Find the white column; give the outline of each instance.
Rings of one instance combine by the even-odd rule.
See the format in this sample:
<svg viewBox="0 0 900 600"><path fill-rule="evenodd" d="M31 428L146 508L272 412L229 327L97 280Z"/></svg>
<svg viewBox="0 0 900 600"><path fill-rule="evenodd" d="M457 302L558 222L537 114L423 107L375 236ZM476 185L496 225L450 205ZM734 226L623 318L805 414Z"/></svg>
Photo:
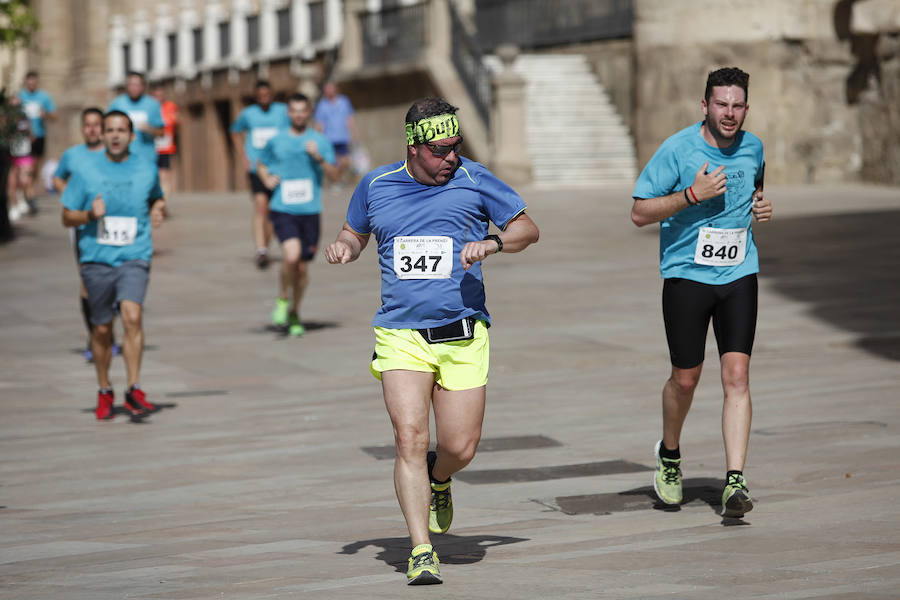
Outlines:
<svg viewBox="0 0 900 600"><path fill-rule="evenodd" d="M197 66L194 62L193 51L193 45L192 30L198 25L198 16L191 0L183 0L179 23L179 27L177 33L178 61L177 70L181 76L187 79L193 79L197 71Z"/></svg>
<svg viewBox="0 0 900 600"><path fill-rule="evenodd" d="M329 48L337 47L341 44L343 36L343 14L340 0L326 0L325 5L325 23L326 31L325 42ZM380 1L378 1L379 7L375 10L380 10Z"/></svg>
<svg viewBox="0 0 900 600"><path fill-rule="evenodd" d="M149 21L148 23L146 12L142 10L139 10L134 13L134 17L131 40L131 69L144 74L147 70L147 65L146 48L145 43L150 34Z"/></svg>
<svg viewBox="0 0 900 600"><path fill-rule="evenodd" d="M276 13L281 3L277 0L261 0L261 5L259 19L260 53L262 59L267 59L276 52L277 48L278 35L277 24L277 17Z"/></svg>
<svg viewBox="0 0 900 600"><path fill-rule="evenodd" d="M160 4L157 8L157 13L156 26L153 37L154 68L151 77L158 79L163 77L170 72L168 49L168 36L174 29L170 11L169 5L165 4Z"/></svg>
<svg viewBox="0 0 900 600"><path fill-rule="evenodd" d="M251 7L248 0L233 0L232 4L230 32L231 32L231 48L230 63L235 67L241 70L245 70L250 67L251 61L248 55L248 31L246 19Z"/></svg>
<svg viewBox="0 0 900 600"><path fill-rule="evenodd" d="M125 25L125 17L121 15L114 15L110 21L110 27L108 40L108 65L109 69L108 82L111 87L121 84L124 80L125 76L125 67L122 47L127 38L127 31Z"/></svg>
<svg viewBox="0 0 900 600"><path fill-rule="evenodd" d="M209 67L221 61L220 50L218 39L218 28L219 24L224 18L224 11L220 3L216 1L211 1L206 5L205 18L203 28L203 40L204 66Z"/></svg>
<svg viewBox="0 0 900 600"><path fill-rule="evenodd" d="M306 54L309 50L310 42L310 17L308 0L292 0L291 6L292 24L292 40L291 49L293 53L303 55L306 59Z"/></svg>

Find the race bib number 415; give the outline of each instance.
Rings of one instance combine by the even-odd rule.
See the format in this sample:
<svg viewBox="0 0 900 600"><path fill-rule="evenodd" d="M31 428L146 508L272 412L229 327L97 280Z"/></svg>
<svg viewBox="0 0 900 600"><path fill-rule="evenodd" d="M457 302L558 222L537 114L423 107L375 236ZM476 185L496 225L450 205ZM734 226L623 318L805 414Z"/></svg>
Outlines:
<svg viewBox="0 0 900 600"><path fill-rule="evenodd" d="M720 267L740 265L745 260L746 250L747 228L729 229L722 229L702 227L699 231L694 260L696 264Z"/></svg>
<svg viewBox="0 0 900 600"><path fill-rule="evenodd" d="M445 236L399 236L394 238L394 270L398 279L445 279L451 277L453 260L453 243L452 238Z"/></svg>
<svg viewBox="0 0 900 600"><path fill-rule="evenodd" d="M137 217L122 217L106 216L98 221L97 242L102 245L119 246L126 246L131 244L135 241L137 230Z"/></svg>

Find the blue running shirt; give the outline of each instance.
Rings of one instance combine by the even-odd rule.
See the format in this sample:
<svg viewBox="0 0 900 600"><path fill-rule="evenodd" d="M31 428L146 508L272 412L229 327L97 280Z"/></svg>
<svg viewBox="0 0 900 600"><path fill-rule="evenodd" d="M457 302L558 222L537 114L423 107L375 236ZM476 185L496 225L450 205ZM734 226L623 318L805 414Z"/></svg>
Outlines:
<svg viewBox="0 0 900 600"><path fill-rule="evenodd" d="M665 196L693 185L696 172L708 161L708 173L723 165L727 181L726 193L681 210L661 223L660 236L660 270L663 278L683 278L707 284L725 284L759 271L758 254L753 238L751 224L752 197L764 166L763 146L759 138L749 132L740 131L731 147L721 149L710 145L702 138L700 121L666 139L641 172L633 193L634 199L647 199ZM733 229L747 228L745 259L739 264L728 266L716 266L695 263L697 248L700 228Z"/></svg>
<svg viewBox="0 0 900 600"><path fill-rule="evenodd" d="M69 179L74 169L82 165L87 161L96 159L103 156L105 149L101 143L96 150L91 150L84 144L79 144L71 147L64 151L54 172L53 176L66 181Z"/></svg>
<svg viewBox="0 0 900 600"><path fill-rule="evenodd" d="M322 125L323 132L328 139L334 143L350 143L351 135L347 122L348 117L353 116L354 112L352 105L347 97L343 95L339 95L332 101L323 96L316 105L313 117L314 121Z"/></svg>
<svg viewBox="0 0 900 600"><path fill-rule="evenodd" d="M287 112L287 104L280 102L272 102L265 111L257 104L250 105L243 109L230 129L231 133L245 133L244 146L245 153L250 163L250 173L257 173L257 164L263 149L270 139L282 131L290 127L290 122Z"/></svg>
<svg viewBox="0 0 900 600"><path fill-rule="evenodd" d="M155 166L157 159L157 154L154 141L154 136L140 130L141 124L148 124L152 127L157 128L165 127L162 118L160 104L156 99L146 94L142 95L137 101L132 100L128 94L121 94L113 100L109 106L108 111L118 110L127 114L131 120L133 125L135 136L129 147L130 153L151 161Z"/></svg>
<svg viewBox="0 0 900 600"><path fill-rule="evenodd" d="M44 119L41 115L42 110L46 115L56 111L56 106L49 94L41 89L37 89L33 92L24 89L17 93L22 103L22 109L29 118L32 132L35 138L40 138L45 137Z"/></svg>
<svg viewBox="0 0 900 600"><path fill-rule="evenodd" d="M153 252L150 217L150 201L163 197L159 182L157 166L133 154L121 163L112 162L103 154L88 164L75 168L62 195L61 202L68 210L89 210L97 194L101 194L106 206L106 217L76 228L80 263L93 262L107 264L114 267L131 260L142 259L150 262ZM107 233L99 229L102 220Z"/></svg>
<svg viewBox="0 0 900 600"><path fill-rule="evenodd" d="M416 182L407 169L405 161L379 167L365 176L353 192L347 212L347 224L359 234L373 233L376 241L382 278L382 305L373 318L373 326L399 329L437 327L471 316L491 323L486 307L481 262L477 262L467 271L463 270L458 255L466 243L484 239L491 221L504 230L510 221L527 208L518 194L479 163L462 158L460 166L445 185L429 186ZM441 239L447 252L439 254L433 245L419 257L399 255L395 261L394 249L406 246L400 236L421 236L430 240ZM444 270L450 275L446 278L404 278L408 276L427 276Z"/></svg>
<svg viewBox="0 0 900 600"><path fill-rule="evenodd" d="M298 215L317 214L322 211L321 191L323 176L323 169L305 150L306 143L311 140L315 142L319 153L326 162L335 165L335 156L332 144L319 132L307 127L302 134L296 135L290 130L283 131L270 140L260 154L260 161L273 174L279 176L281 182L275 189L269 203L270 210L285 213Z"/></svg>

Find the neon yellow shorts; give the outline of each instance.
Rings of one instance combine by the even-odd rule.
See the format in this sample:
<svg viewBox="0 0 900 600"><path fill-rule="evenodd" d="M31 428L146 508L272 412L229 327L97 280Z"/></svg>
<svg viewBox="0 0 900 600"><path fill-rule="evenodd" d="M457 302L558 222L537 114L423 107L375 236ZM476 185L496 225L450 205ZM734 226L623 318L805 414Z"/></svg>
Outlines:
<svg viewBox="0 0 900 600"><path fill-rule="evenodd" d="M370 366L371 373L380 381L382 372L392 370L406 370L435 373L435 383L448 390L455 391L475 388L487 385L489 362L489 338L486 325L483 321L476 321L473 339L433 344L429 344L418 331L411 329L393 329L374 327L376 339L375 356Z"/></svg>

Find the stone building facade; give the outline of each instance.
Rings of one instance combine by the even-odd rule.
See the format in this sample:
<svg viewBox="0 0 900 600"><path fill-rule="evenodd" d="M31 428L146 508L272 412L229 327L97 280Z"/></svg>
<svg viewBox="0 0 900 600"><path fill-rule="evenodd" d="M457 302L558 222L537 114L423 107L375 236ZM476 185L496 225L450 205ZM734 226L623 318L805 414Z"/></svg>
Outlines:
<svg viewBox="0 0 900 600"><path fill-rule="evenodd" d="M124 81L125 66L148 72L151 81L162 83L182 110L179 162L182 190L233 190L247 187L236 163L226 126L251 99L257 78L268 78L282 97L297 89L315 95L324 77L334 76L359 110L357 121L376 163L396 159L403 111L411 99L438 92L464 100L465 90L446 74L448 49L456 46L429 16L421 60L368 66L362 53L385 31L367 31L360 14L400 6L424 5L440 17L450 1L471 25L480 0L159 0L151 4L138 0L33 0L41 26L26 63L41 72L41 85L56 98L61 114L47 136L51 156L79 141L78 114L87 104L105 107ZM641 167L667 136L701 118L700 104L707 71L723 66L737 65L751 73L750 110L746 125L765 142L770 182L831 182L855 180L900 184L900 0L760 0L752 4L735 0L633 0L633 35L629 38L535 50L586 54L632 132ZM494 154L490 130L484 126L469 153L488 163Z"/></svg>

